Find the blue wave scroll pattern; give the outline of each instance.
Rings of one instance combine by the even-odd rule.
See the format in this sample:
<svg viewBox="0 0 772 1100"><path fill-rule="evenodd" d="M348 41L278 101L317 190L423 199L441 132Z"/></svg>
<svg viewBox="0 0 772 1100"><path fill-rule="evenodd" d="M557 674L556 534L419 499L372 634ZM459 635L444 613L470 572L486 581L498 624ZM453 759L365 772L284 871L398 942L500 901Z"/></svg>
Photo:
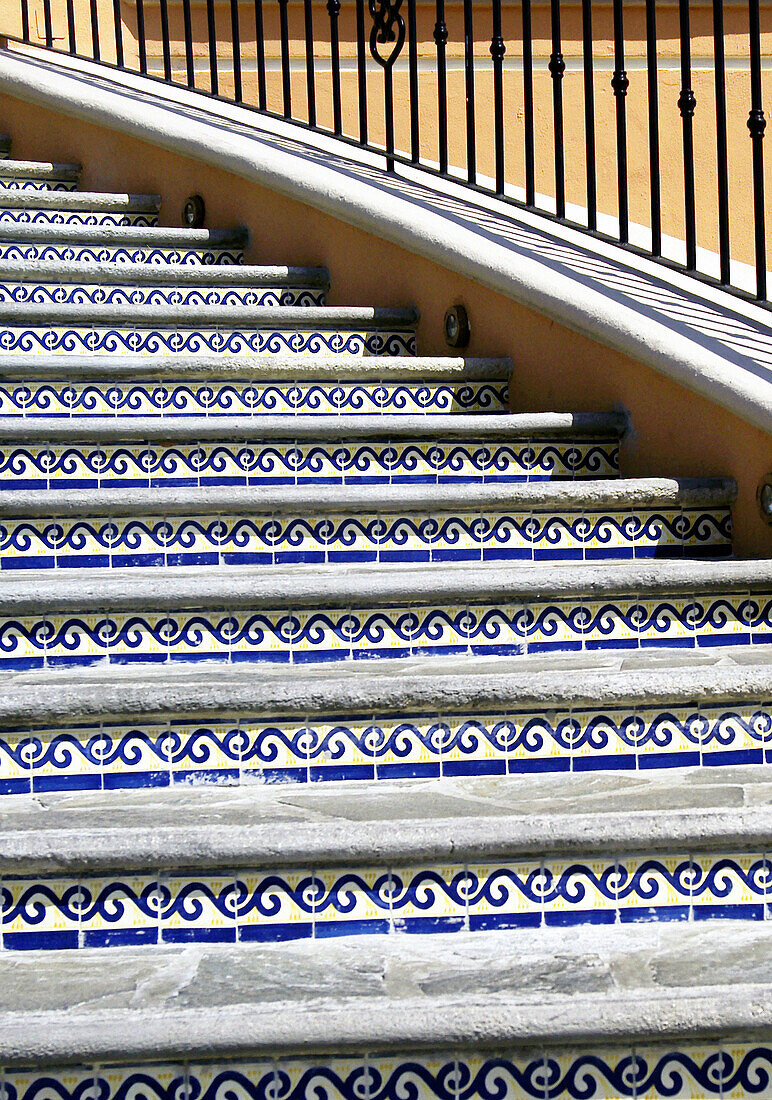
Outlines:
<svg viewBox="0 0 772 1100"><path fill-rule="evenodd" d="M259 383L211 380L192 383L170 379L157 383L67 383L27 382L19 384L0 383L0 415L43 416L129 415L249 415L272 414L399 413L500 412L508 407L507 383L472 382L419 384L383 381L344 383L333 382Z"/></svg>
<svg viewBox="0 0 772 1100"><path fill-rule="evenodd" d="M17 243L0 241L0 259L11 260L51 260L78 261L94 263L122 263L183 264L187 266L210 265L243 265L243 250L226 248L179 249L148 246L144 247L131 247L120 245L72 245L64 243Z"/></svg>
<svg viewBox="0 0 772 1100"><path fill-rule="evenodd" d="M548 442L501 444L489 446L450 442L349 443L324 444L288 441L284 443L240 444L209 442L195 445L121 444L102 446L0 446L0 491L12 492L15 488L65 486L68 482L83 485L116 484L152 485L163 484L301 484L319 481L330 484L355 484L372 480L382 483L416 482L445 483L460 479L467 482L520 482L618 476L618 444L597 442L556 444Z"/></svg>
<svg viewBox="0 0 772 1100"><path fill-rule="evenodd" d="M13 224L103 226L130 226L141 227L155 226L159 223L157 214L143 213L122 213L116 212L35 210L0 208L0 224Z"/></svg>
<svg viewBox="0 0 772 1100"><path fill-rule="evenodd" d="M722 1045L718 1043L591 1047L563 1051L556 1047L543 1052L507 1051L493 1054L446 1051L359 1054L343 1058L314 1056L229 1062L67 1067L38 1070L4 1069L3 1100L124 1100L135 1095L154 1100L270 1100L398 1100L418 1096L441 1100L497 1100L510 1095L528 1100L601 1100L605 1097L631 1098L643 1096L664 1100L696 1095L708 1100L729 1096L742 1100L767 1096L772 1082L772 1049L768 1045L740 1041Z"/></svg>
<svg viewBox="0 0 772 1100"><path fill-rule="evenodd" d="M54 305L67 304L160 305L211 306L219 305L238 306L315 306L324 304L324 291L320 289L295 287L223 286L188 287L132 285L128 269L126 285L72 283L62 284L53 283L19 282L0 283L0 301L21 303L25 302Z"/></svg>
<svg viewBox="0 0 772 1100"><path fill-rule="evenodd" d="M184 782L259 782L372 781L381 779L603 770L658 769L681 765L761 764L772 755L772 717L768 705L750 702L694 707L621 707L611 710L586 708L542 714L514 709L502 714L390 714L287 719L249 715L226 716L216 720L87 724L71 728L49 727L0 731L0 794L39 793L49 790L164 786Z"/></svg>
<svg viewBox="0 0 772 1100"><path fill-rule="evenodd" d="M734 919L764 920L772 868L765 856L744 853L702 854L697 858L675 853L667 857L606 855L589 858L524 858L483 863L429 866L321 868L310 871L261 870L236 872L232 875L173 872L158 878L152 874L18 878L6 875L1 883L3 949L112 946L143 942L282 940L343 934L370 935L531 928L636 921Z"/></svg>

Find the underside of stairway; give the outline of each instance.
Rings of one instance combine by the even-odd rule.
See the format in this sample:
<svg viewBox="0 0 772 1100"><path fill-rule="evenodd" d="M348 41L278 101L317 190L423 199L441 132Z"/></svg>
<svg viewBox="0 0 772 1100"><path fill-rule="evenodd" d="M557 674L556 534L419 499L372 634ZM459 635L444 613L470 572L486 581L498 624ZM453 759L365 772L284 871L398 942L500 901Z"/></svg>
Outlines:
<svg viewBox="0 0 772 1100"><path fill-rule="evenodd" d="M772 563L732 557L732 480L623 477L626 418L610 407L591 413L518 413L509 400L510 360L418 355L415 308L328 307L325 269L246 266L247 228L175 229L158 226L161 196L79 192L79 165L11 160L0 165L0 969L0 1095L5 1100L211 1099L470 1100L772 1096L772 793Z"/></svg>

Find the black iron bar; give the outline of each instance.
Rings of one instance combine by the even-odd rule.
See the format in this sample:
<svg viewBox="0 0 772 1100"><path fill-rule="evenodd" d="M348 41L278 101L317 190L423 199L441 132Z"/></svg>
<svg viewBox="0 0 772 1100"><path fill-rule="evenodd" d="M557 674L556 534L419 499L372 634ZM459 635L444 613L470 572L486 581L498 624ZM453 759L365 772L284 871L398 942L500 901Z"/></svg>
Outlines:
<svg viewBox="0 0 772 1100"><path fill-rule="evenodd" d="M210 89L213 95L219 94L216 29L214 0L206 0L209 57L210 77Z"/></svg>
<svg viewBox="0 0 772 1100"><path fill-rule="evenodd" d="M448 122L446 49L448 37L448 29L445 20L444 0L436 0L436 20L433 35L436 47L437 59L438 122L438 141L439 169L441 173L446 173L448 168Z"/></svg>
<svg viewBox="0 0 772 1100"><path fill-rule="evenodd" d="M186 65L186 79L188 88L195 88L195 73L192 26L191 5L191 0L182 0L183 24Z"/></svg>
<svg viewBox="0 0 772 1100"><path fill-rule="evenodd" d="M77 49L75 26L74 7L73 0L66 0L66 15L68 39L68 47L70 54L76 55ZM26 9L26 0L24 5Z"/></svg>
<svg viewBox="0 0 772 1100"><path fill-rule="evenodd" d="M265 50L262 0L255 0L256 53L258 88L258 108L265 111L267 105L266 80Z"/></svg>
<svg viewBox="0 0 772 1100"><path fill-rule="evenodd" d="M356 0L356 25L357 47L358 101L360 144L367 144L368 138L367 87L365 32L364 0Z"/></svg>
<svg viewBox="0 0 772 1100"><path fill-rule="evenodd" d="M523 60L523 94L525 185L526 205L535 206L535 179L533 67L531 0L522 0Z"/></svg>
<svg viewBox="0 0 772 1100"><path fill-rule="evenodd" d="M655 0L646 0L647 68L648 121L649 141L649 173L651 236L651 251L654 256L661 256L661 195L658 90L658 54Z"/></svg>
<svg viewBox="0 0 772 1100"><path fill-rule="evenodd" d="M476 183L476 143L475 120L474 53L473 20L473 0L464 0L463 4L464 24L464 38L466 126L467 178L470 183Z"/></svg>
<svg viewBox="0 0 772 1100"><path fill-rule="evenodd" d="M168 5L167 0L159 0L159 7L161 30L164 73L164 79L170 82L172 77L171 65L170 44L168 10Z"/></svg>
<svg viewBox="0 0 772 1100"><path fill-rule="evenodd" d="M97 0L90 0L90 16L92 49L92 56L94 60L100 61L100 52L99 29ZM45 10L45 2L44 4L44 12Z"/></svg>
<svg viewBox="0 0 772 1100"><path fill-rule="evenodd" d="M143 75L147 73L147 57L145 28L144 11L144 4L143 0L137 0L137 30L140 71Z"/></svg>
<svg viewBox="0 0 772 1100"><path fill-rule="evenodd" d="M548 66L552 79L553 103L553 125L556 213L558 218L565 218L565 172L564 149L562 84L566 66L562 51L561 17L560 0L551 0L551 20L552 50Z"/></svg>
<svg viewBox="0 0 772 1100"><path fill-rule="evenodd" d="M53 35L52 26L51 7L50 0L43 0L44 30L45 40L47 49L53 47ZM92 20L93 18L93 8L92 10Z"/></svg>
<svg viewBox="0 0 772 1100"><path fill-rule="evenodd" d="M411 160L414 164L419 162L420 154L419 111L418 70L417 40L416 0L408 0L408 53L409 75L409 96L411 143Z"/></svg>
<svg viewBox="0 0 772 1100"><path fill-rule="evenodd" d="M312 0L304 0L304 21L307 103L308 122L310 126L316 126L315 78L314 59L314 44L313 21Z"/></svg>
<svg viewBox="0 0 772 1100"><path fill-rule="evenodd" d="M597 226L596 142L595 137L594 76L592 13L591 0L582 0L583 64L583 86L584 96L585 158L586 193L588 228L595 230Z"/></svg>
<svg viewBox="0 0 772 1100"><path fill-rule="evenodd" d="M715 75L717 177L718 195L718 218L720 273L720 282L725 285L730 282L730 253L727 128L726 92L725 81L725 57L723 11L723 0L713 0L713 24Z"/></svg>
<svg viewBox="0 0 772 1100"><path fill-rule="evenodd" d="M766 243L765 230L763 141L766 123L763 110L759 4L758 0L749 0L749 16L751 107L747 124L752 142L754 205L754 222L756 277L756 295L759 300L766 299Z"/></svg>
<svg viewBox="0 0 772 1100"><path fill-rule="evenodd" d="M627 244L629 235L627 153L626 112L626 98L629 82L625 66L623 11L622 0L614 0L613 7L614 42L614 69L611 84L615 96L616 112L617 177L619 241Z"/></svg>
<svg viewBox="0 0 772 1100"><path fill-rule="evenodd" d="M680 46L681 70L681 88L678 104L682 119L683 145L684 202L685 226L686 266L689 271L696 270L696 220L693 133L693 118L696 105L696 99L691 84L691 40L689 0L679 0Z"/></svg>
<svg viewBox="0 0 772 1100"><path fill-rule="evenodd" d="M116 52L116 64L120 67L124 67L124 57L121 10L121 0L113 0L114 29Z"/></svg>
<svg viewBox="0 0 772 1100"><path fill-rule="evenodd" d="M492 0L493 7L492 11L493 17L492 37L490 50L493 66L494 100L495 183L496 195L504 195L505 171L504 125L503 90L503 59L507 49L502 34L502 23L501 0Z"/></svg>
<svg viewBox="0 0 772 1100"><path fill-rule="evenodd" d="M28 0L21 0L21 12L22 34L22 41L26 42L30 42L29 23L29 15Z"/></svg>
<svg viewBox="0 0 772 1100"><path fill-rule="evenodd" d="M283 114L285 118L292 118L291 96L290 52L288 24L288 0L279 0L280 24L280 38L282 85Z"/></svg>
<svg viewBox="0 0 772 1100"><path fill-rule="evenodd" d="M341 0L327 0L327 9L330 20L330 37L333 111L333 127L335 135L340 135L342 130L341 90L340 71L339 25L339 17L341 6Z"/></svg>
<svg viewBox="0 0 772 1100"><path fill-rule="evenodd" d="M239 15L239 0L230 0L231 18L231 34L234 81L234 99L236 103L241 103L243 99L241 55Z"/></svg>

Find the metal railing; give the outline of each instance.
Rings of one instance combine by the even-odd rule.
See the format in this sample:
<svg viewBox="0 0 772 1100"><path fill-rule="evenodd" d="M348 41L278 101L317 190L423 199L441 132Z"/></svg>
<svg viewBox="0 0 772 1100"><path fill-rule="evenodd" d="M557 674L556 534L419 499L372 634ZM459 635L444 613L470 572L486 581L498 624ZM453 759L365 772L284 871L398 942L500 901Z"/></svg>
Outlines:
<svg viewBox="0 0 772 1100"><path fill-rule="evenodd" d="M106 0L53 0L42 0L41 45L189 87L321 131L384 155L386 166L412 165L546 214L767 305L767 230L765 218L763 72L769 72L761 43L772 42L772 7L759 1L677 0L562 0L333 0ZM31 42L30 0L21 0L21 40ZM698 111L695 73L705 107ZM693 64L695 42L702 52Z"/></svg>

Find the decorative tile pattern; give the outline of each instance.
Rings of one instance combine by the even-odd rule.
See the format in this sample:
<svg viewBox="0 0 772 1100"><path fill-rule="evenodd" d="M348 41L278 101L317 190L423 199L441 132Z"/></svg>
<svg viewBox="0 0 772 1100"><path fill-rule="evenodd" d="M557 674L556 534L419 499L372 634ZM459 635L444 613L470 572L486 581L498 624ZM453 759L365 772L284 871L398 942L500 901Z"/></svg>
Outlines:
<svg viewBox="0 0 772 1100"><path fill-rule="evenodd" d="M715 515L699 512L694 523L689 512L677 516L673 527L693 536L680 543L664 532L664 545L621 541L625 532L647 528L646 517L631 515L629 525L622 517L616 546L594 547L590 556L583 533L607 526L607 515L571 517L570 513L552 517L445 514L345 514L302 517L280 515L152 516L19 519L5 518L0 521L0 568L109 567L198 564L203 565L353 561L410 562L504 560L556 560L673 557L690 553L710 557L727 556L731 551L729 511ZM549 537L552 529L559 528L562 539Z"/></svg>
<svg viewBox="0 0 772 1100"><path fill-rule="evenodd" d="M70 180L40 179L32 177L0 177L0 193L4 191L43 191L72 192L78 189L77 182Z"/></svg>
<svg viewBox="0 0 772 1100"><path fill-rule="evenodd" d="M321 288L284 286L165 286L68 283L2 282L0 286L0 301L21 303L25 302L54 305L64 304L165 305L208 306L324 306L325 292Z"/></svg>
<svg viewBox="0 0 772 1100"><path fill-rule="evenodd" d="M84 1100L88 1095L108 1100L139 1094L151 1100L169 1100L184 1095L209 1100L228 1095L236 1100L277 1097L287 1100L311 1100L321 1094L330 1100L388 1100L409 1095L420 1100L532 1100L618 1100L622 1098L656 1100L719 1100L730 1097L740 1100L767 1096L772 1072L772 1047L763 1043L712 1043L690 1044L559 1048L536 1051L507 1050L491 1052L444 1051L360 1054L347 1057L316 1056L229 1062L46 1068L37 1070L9 1068L0 1071L1 1100L44 1100L54 1094L62 1100Z"/></svg>
<svg viewBox="0 0 772 1100"><path fill-rule="evenodd" d="M289 439L275 443L250 442L167 444L161 442L105 445L0 445L0 491L31 488L126 484L134 486L232 484L236 485L349 484L421 482L431 484L460 480L469 483L507 482L516 483L538 480L567 480L618 476L618 442L595 441L497 444L488 448L472 444L399 441L314 443Z"/></svg>
<svg viewBox="0 0 772 1100"><path fill-rule="evenodd" d="M71 326L67 327L0 327L0 350L6 353L121 354L153 355L176 354L246 354L269 355L299 354L314 355L414 355L416 351L415 333L411 332L385 331L272 329L145 329Z"/></svg>
<svg viewBox="0 0 772 1100"><path fill-rule="evenodd" d="M642 647L658 645L695 647L706 640L693 632L694 599L638 601L633 597L603 604L588 604L573 596L560 601L522 606L443 606L325 609L297 612L287 609L257 611L218 609L204 611L113 613L108 607L98 615L35 615L0 618L0 668L28 668L56 664L82 665L105 659L112 662L217 660L224 661L316 662L456 654L492 655ZM730 627L743 621L744 632L722 633L722 626L706 636L708 645L727 638L738 645L766 640L772 630L772 597L764 596L752 621L746 609L746 596L710 597L708 612L723 620L727 606L737 614Z"/></svg>
<svg viewBox="0 0 772 1100"><path fill-rule="evenodd" d="M79 261L93 263L138 263L198 265L222 264L227 265L243 264L243 248L181 248L148 246L104 245L92 245L49 242L30 243L0 242L0 260L50 260Z"/></svg>
<svg viewBox="0 0 772 1100"><path fill-rule="evenodd" d="M15 209L5 207L0 209L0 224L72 225L95 226L154 226L158 224L158 215L153 213L115 212Z"/></svg>
<svg viewBox="0 0 772 1100"><path fill-rule="evenodd" d="M652 1100L719 1100L730 1097L740 1100L767 1096L772 1070L772 1048L762 1043L717 1043L707 1044L652 1045L488 1052L445 1051L359 1054L347 1058L319 1056L225 1062L115 1066L67 1067L38 1070L8 1068L0 1072L2 1100L43 1100L53 1094L64 1100L81 1100L89 1095L108 1100L139 1094L151 1100L170 1100L181 1095L210 1100L226 1095L237 1100L255 1100L260 1097L280 1097L284 1100L311 1100L320 1094L331 1100L388 1100L409 1095L420 1100L533 1100L613 1100L641 1098Z"/></svg>
<svg viewBox="0 0 772 1100"><path fill-rule="evenodd" d="M157 415L164 416L314 414L395 414L469 412L505 412L508 408L508 387L506 382L393 382L388 380L338 381L257 382L227 378L192 382L170 379L142 382L0 382L0 415L65 417L96 415Z"/></svg>
<svg viewBox="0 0 772 1100"><path fill-rule="evenodd" d="M662 856L650 855L504 860L475 864L424 865L240 871L231 875L151 872L141 875L3 877L0 889L2 904L2 947L7 950L114 946L142 942L277 940L357 934L422 933L634 921L733 919L765 920L772 881L772 865L763 853L731 853Z"/></svg>

